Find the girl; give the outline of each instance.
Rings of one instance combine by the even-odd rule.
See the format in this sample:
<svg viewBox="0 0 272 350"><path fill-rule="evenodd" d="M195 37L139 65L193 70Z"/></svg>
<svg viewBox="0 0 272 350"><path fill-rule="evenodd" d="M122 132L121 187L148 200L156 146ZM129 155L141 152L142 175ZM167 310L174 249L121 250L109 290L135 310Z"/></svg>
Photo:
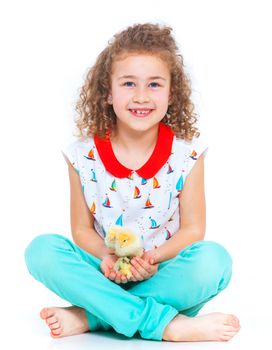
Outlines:
<svg viewBox="0 0 272 350"><path fill-rule="evenodd" d="M62 151L68 164L71 196L71 223L73 242L65 237L55 234L44 234L35 238L26 249L25 256L28 269L35 278L62 298L70 302L72 306L65 308L51 307L42 309L41 316L50 328L52 337L57 338L91 331L112 329L130 338L138 331L143 339L174 341L228 341L240 330L239 319L232 314L216 313L195 317L206 303L228 286L232 272L232 259L224 247L217 243L204 240L205 230L204 160L208 148L195 125L197 120L190 97L190 87L184 71L183 61L169 27L146 23L134 25L117 34L100 55L88 74L77 105L79 116L76 122L79 131L78 139ZM106 233L112 225L119 225L133 230L143 241L145 251L141 258L132 258L132 276L129 280L123 275L114 271L113 266L118 257L103 243Z"/></svg>

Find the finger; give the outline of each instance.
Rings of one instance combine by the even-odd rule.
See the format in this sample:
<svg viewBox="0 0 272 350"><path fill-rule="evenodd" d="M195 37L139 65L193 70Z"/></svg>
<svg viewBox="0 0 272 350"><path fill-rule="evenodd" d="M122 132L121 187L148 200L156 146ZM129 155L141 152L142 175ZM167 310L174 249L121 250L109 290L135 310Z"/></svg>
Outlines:
<svg viewBox="0 0 272 350"><path fill-rule="evenodd" d="M134 267L137 271L143 278L147 278L149 276L149 272L144 269L140 263L135 260L133 260L132 262L131 260L132 267Z"/></svg>
<svg viewBox="0 0 272 350"><path fill-rule="evenodd" d="M121 277L121 283L127 283L128 281L127 277L123 275Z"/></svg>
<svg viewBox="0 0 272 350"><path fill-rule="evenodd" d="M146 261L140 258L136 258L136 260L141 267L146 271L149 273L153 272L152 271L152 265L151 265Z"/></svg>
<svg viewBox="0 0 272 350"><path fill-rule="evenodd" d="M116 273L114 272L110 272L109 277L110 280L114 280L116 276Z"/></svg>
<svg viewBox="0 0 272 350"><path fill-rule="evenodd" d="M116 283L120 284L121 280L121 275L118 271L116 274L115 281Z"/></svg>
<svg viewBox="0 0 272 350"><path fill-rule="evenodd" d="M106 277L109 277L111 270L107 267L105 267L105 273L104 273Z"/></svg>
<svg viewBox="0 0 272 350"><path fill-rule="evenodd" d="M136 282L138 280L132 275L129 280L132 281Z"/></svg>
<svg viewBox="0 0 272 350"><path fill-rule="evenodd" d="M138 281L143 281L144 279L144 278L141 274L136 268L132 266L131 269L131 271L133 275L136 279Z"/></svg>

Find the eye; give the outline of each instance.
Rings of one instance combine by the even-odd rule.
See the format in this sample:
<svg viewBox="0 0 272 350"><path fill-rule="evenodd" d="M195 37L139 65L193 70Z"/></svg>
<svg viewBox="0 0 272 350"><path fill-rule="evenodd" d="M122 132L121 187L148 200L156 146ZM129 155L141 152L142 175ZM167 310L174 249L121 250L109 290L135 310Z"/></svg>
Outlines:
<svg viewBox="0 0 272 350"><path fill-rule="evenodd" d="M132 84L136 85L135 84L135 83L130 81L126 81L128 82L123 83L123 86L132 87ZM161 86L161 85L156 82L152 82L151 84L150 82L150 86L153 88L155 88Z"/></svg>
<svg viewBox="0 0 272 350"><path fill-rule="evenodd" d="M132 82L128 82L130 81L126 82L122 85L130 87L132 86L128 84L135 84Z"/></svg>
<svg viewBox="0 0 272 350"><path fill-rule="evenodd" d="M150 85L153 84L157 85L155 86L151 86L153 87L157 87L161 85L157 84L159 83L154 82L150 83Z"/></svg>

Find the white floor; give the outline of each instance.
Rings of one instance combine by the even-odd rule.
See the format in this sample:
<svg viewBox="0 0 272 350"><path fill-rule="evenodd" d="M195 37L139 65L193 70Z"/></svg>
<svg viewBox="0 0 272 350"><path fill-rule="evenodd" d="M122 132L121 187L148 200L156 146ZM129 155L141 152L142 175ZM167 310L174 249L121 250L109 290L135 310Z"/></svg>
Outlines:
<svg viewBox="0 0 272 350"><path fill-rule="evenodd" d="M63 349L67 350L72 349L88 350L93 349L132 349L202 349L251 349L255 347L266 349L271 348L270 340L271 326L270 314L267 312L269 308L264 307L266 298L260 298L260 302L248 306L249 294L242 293L243 287L238 287L241 279L235 272L228 288L204 306L199 315L217 311L236 314L239 318L242 326L241 330L230 342L201 342L181 343L150 341L142 339L137 335L130 339L113 331L89 333L55 340L50 337L48 329L44 322L39 317L39 310L45 306L67 306L66 302L60 299L29 275L26 269L22 267L15 282L9 276L5 277L10 286L15 283L9 290L4 290L6 294L4 299L11 301L2 304L3 316L1 322L1 342L5 344L5 349L15 349L19 346L25 349Z"/></svg>
<svg viewBox="0 0 272 350"><path fill-rule="evenodd" d="M271 348L271 340L269 340L270 333L268 327L269 318L266 321L266 327L264 327L263 320L252 317L244 317L241 314L242 327L240 332L230 342L199 342L183 343L163 342L144 340L138 335L130 339L113 331L107 332L100 332L88 333L81 335L54 340L50 337L47 327L38 317L37 312L31 307L29 311L24 310L26 307L19 311L19 317L16 317L17 324L16 331L8 332L8 349L16 349L16 345L20 345L24 348L41 350L46 349L75 349L88 350L93 348L98 349L129 349L133 350L146 349L173 349L177 348L184 349L246 349L251 349L255 347L266 349Z"/></svg>

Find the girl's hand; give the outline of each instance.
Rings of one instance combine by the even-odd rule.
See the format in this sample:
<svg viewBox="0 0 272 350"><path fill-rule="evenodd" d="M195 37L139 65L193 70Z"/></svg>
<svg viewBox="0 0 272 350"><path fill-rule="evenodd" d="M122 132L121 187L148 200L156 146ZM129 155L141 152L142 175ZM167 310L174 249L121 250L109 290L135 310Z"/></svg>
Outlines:
<svg viewBox="0 0 272 350"><path fill-rule="evenodd" d="M134 257L130 262L132 266L131 268L132 276L129 280L136 281L142 281L148 279L154 275L158 270L159 262L159 258L158 253L154 250L150 250L152 251L145 252L141 258L139 257Z"/></svg>
<svg viewBox="0 0 272 350"><path fill-rule="evenodd" d="M114 265L116 261L120 258L113 254L108 254L110 255L106 255L102 260L100 267L102 272L103 272L104 276L108 278L116 283L127 283L128 281L127 277L119 272L116 272L114 269Z"/></svg>

